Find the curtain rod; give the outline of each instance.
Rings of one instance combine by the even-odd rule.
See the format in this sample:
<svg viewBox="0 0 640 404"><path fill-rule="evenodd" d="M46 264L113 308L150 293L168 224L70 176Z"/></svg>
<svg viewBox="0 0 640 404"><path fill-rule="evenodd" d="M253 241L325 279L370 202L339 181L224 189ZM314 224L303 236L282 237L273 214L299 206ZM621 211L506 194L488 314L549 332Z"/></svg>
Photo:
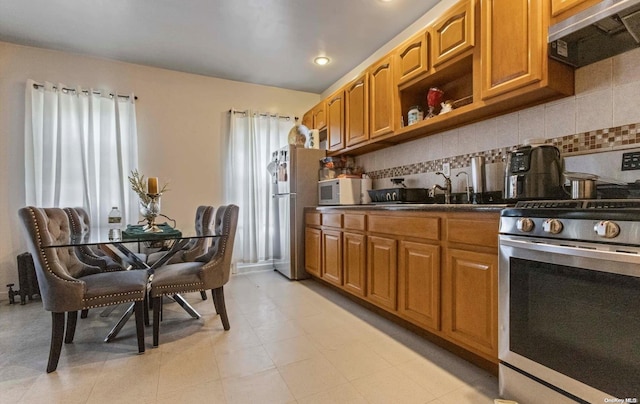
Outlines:
<svg viewBox="0 0 640 404"><path fill-rule="evenodd" d="M130 98L130 96L126 95L118 95L111 93L107 94L111 97L112 97L116 96L120 98ZM60 90L63 92L77 92L77 90L72 88L64 88L64 87ZM40 88L44 88L43 84L34 83L33 86L36 89ZM89 90L81 90L81 92L88 95L89 94ZM98 95L102 94L102 93L98 91L94 91L91 93ZM138 96L134 96L134 100L138 100ZM54 84L53 89L57 90L58 89Z"/></svg>
<svg viewBox="0 0 640 404"><path fill-rule="evenodd" d="M274 114L262 113L260 113L257 115L266 117L266 116L282 118L284 119L291 120L291 116L285 116ZM237 113L246 115L249 112L246 110L239 110L231 109L230 108L229 113L235 114ZM300 119L298 117L294 117L295 121L296 120Z"/></svg>

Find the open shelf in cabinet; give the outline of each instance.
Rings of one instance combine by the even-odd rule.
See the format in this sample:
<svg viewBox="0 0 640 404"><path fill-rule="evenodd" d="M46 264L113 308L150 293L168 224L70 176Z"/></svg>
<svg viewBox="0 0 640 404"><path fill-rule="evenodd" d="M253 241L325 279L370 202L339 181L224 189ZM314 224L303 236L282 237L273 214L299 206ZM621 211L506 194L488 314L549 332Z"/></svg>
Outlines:
<svg viewBox="0 0 640 404"><path fill-rule="evenodd" d="M419 80L403 86L399 87L400 103L400 111L402 118L402 122L406 123L408 111L414 106L420 106L423 110L426 118L428 112L427 99L427 94L430 88L436 87L444 92L442 101L451 101L468 100L467 105L473 101L473 59L471 54L447 65L446 69L439 69L427 76ZM437 116L427 120L438 118Z"/></svg>

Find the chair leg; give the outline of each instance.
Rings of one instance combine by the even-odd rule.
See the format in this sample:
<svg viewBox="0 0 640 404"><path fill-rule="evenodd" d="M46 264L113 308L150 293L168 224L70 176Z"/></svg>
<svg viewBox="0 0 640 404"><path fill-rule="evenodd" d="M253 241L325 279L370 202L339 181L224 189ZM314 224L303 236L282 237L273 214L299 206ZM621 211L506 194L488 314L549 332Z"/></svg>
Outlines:
<svg viewBox="0 0 640 404"><path fill-rule="evenodd" d="M78 312L76 311L67 312L67 322L64 343L69 344L73 342L77 322L77 318Z"/></svg>
<svg viewBox="0 0 640 404"><path fill-rule="evenodd" d="M145 297L143 301L143 308L144 314L143 312L144 318L144 324L145 326L149 326L150 324L149 311L149 299L148 295L145 294Z"/></svg>
<svg viewBox="0 0 640 404"><path fill-rule="evenodd" d="M85 318L87 318L88 314L88 309L84 309L81 311L81 315L80 317L84 319Z"/></svg>
<svg viewBox="0 0 640 404"><path fill-rule="evenodd" d="M136 326L136 330L138 345L139 353L145 353L144 328L144 320L146 316L148 319L148 312L145 311L145 300L141 301L136 301L134 304L134 309Z"/></svg>
<svg viewBox="0 0 640 404"><path fill-rule="evenodd" d="M153 347L157 347L159 343L159 333L160 317L160 313L162 309L162 296L157 297L153 297L151 301L153 306Z"/></svg>
<svg viewBox="0 0 640 404"><path fill-rule="evenodd" d="M207 296L206 291L202 291L200 292L202 300L207 300Z"/></svg>
<svg viewBox="0 0 640 404"><path fill-rule="evenodd" d="M62 344L64 335L65 319L65 312L52 312L52 332L50 350L47 368L47 373L50 373L56 370L61 352Z"/></svg>
<svg viewBox="0 0 640 404"><path fill-rule="evenodd" d="M215 292L213 288L211 291L212 299L216 313L216 314L220 314L220 310L218 306L218 302L216 298L215 297Z"/></svg>
<svg viewBox="0 0 640 404"><path fill-rule="evenodd" d="M214 302L216 309L220 315L224 330L229 330L230 326L226 310L226 307L224 299L223 286L212 290L212 294Z"/></svg>

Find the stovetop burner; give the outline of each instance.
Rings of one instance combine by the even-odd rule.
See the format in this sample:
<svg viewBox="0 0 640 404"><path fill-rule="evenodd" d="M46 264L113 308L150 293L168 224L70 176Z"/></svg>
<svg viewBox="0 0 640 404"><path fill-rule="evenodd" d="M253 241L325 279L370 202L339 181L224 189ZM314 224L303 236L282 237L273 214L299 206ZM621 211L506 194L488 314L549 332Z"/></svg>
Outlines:
<svg viewBox="0 0 640 404"><path fill-rule="evenodd" d="M587 200L564 200L520 201L513 207L502 210L501 217L500 233L529 237L570 240L577 240L604 243L618 243L628 245L640 245L640 199L589 199Z"/></svg>

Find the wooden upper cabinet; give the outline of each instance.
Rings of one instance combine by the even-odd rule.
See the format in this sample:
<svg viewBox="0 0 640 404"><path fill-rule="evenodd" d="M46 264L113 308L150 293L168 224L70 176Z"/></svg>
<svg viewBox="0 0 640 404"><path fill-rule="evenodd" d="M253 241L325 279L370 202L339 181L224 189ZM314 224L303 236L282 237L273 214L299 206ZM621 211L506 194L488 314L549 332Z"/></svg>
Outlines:
<svg viewBox="0 0 640 404"><path fill-rule="evenodd" d="M395 54L395 66L397 73L396 84L401 85L421 75L428 73L430 68L429 59L429 33L425 30L416 35L398 47Z"/></svg>
<svg viewBox="0 0 640 404"><path fill-rule="evenodd" d="M369 136L369 102L368 75L365 73L356 79L347 86L345 92L345 124L346 146L352 146L362 142L368 140Z"/></svg>
<svg viewBox="0 0 640 404"><path fill-rule="evenodd" d="M330 96L326 103L327 111L327 149L330 151L337 151L344 148L344 90L340 90L331 96Z"/></svg>
<svg viewBox="0 0 640 404"><path fill-rule="evenodd" d="M473 47L475 39L474 31L475 23L474 0L466 0L456 4L450 9L437 20L436 20L431 29L432 35L432 63L434 67L439 65Z"/></svg>
<svg viewBox="0 0 640 404"><path fill-rule="evenodd" d="M393 132L394 128L394 109L397 90L394 89L393 82L393 78L392 57L388 55L380 61L373 65L369 69L369 122L370 138L374 138L380 136Z"/></svg>
<svg viewBox="0 0 640 404"><path fill-rule="evenodd" d="M548 19L543 17L543 0L483 0L481 8L481 48L481 99L487 99L505 93L542 80L543 76L543 57L546 57L546 28Z"/></svg>
<svg viewBox="0 0 640 404"><path fill-rule="evenodd" d="M303 115L301 124L305 126L310 129L313 129L313 110L309 110Z"/></svg>
<svg viewBox="0 0 640 404"><path fill-rule="evenodd" d="M601 2L603 0L551 0L551 8L552 24L561 21L574 15L584 10L589 7Z"/></svg>
<svg viewBox="0 0 640 404"><path fill-rule="evenodd" d="M327 124L326 113L326 102L322 101L312 109L313 121L313 129L318 129L320 130L325 128Z"/></svg>

